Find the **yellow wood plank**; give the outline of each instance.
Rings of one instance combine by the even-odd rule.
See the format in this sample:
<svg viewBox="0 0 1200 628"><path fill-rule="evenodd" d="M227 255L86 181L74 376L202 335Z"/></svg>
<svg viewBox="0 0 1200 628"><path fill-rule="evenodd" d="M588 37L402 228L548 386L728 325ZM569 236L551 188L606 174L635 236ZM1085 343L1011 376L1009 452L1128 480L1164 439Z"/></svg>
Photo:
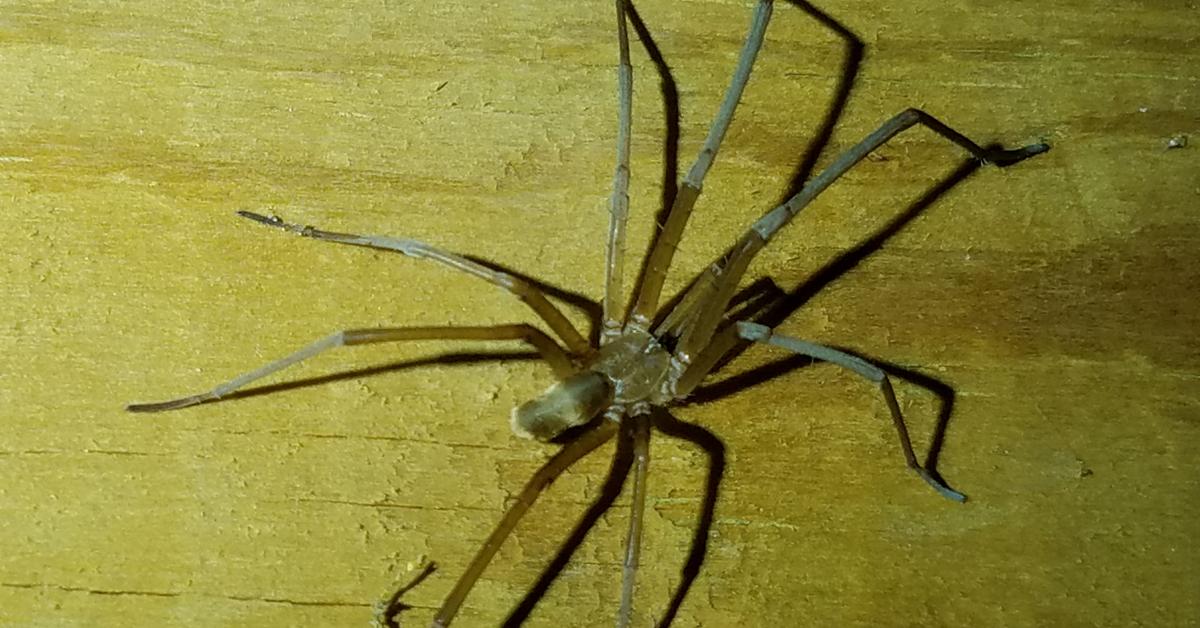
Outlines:
<svg viewBox="0 0 1200 628"><path fill-rule="evenodd" d="M161 415L127 415L122 405L200 391L339 328L405 324L489 324L531 320L528 310L496 289L411 259L286 237L235 217L244 208L336 230L407 236L489 259L598 300L615 128L614 26L607 1L179 3L144 0L124 3L10 1L0 7L0 417L0 624L19 626L357 626L424 555L443 568L408 596L415 625L427 621L507 502L551 450L510 436L508 410L547 386L550 370L532 361L377 368L475 347L437 343L343 349L274 379L289 383L349 372L332 380ZM904 470L883 405L868 384L823 365L796 371L677 414L717 432L729 455L705 564L674 626L1187 625L1200 616L1198 344L1200 162L1196 146L1167 150L1171 137L1200 135L1199 13L1185 3L1098 4L1073 0L973 3L828 1L820 7L860 36L867 50L822 164L905 106L920 106L981 142L1052 142L1052 152L1007 170L981 169L951 188L853 269L826 286L783 325L785 333L848 347L942 380L958 392L938 469L972 501L949 504ZM845 42L789 3L779 1L764 53L681 248L670 292L783 195L844 74ZM792 290L938 186L965 159L960 150L921 130L905 133L833 187L765 252L751 271ZM752 2L728 0L644 0L637 4L673 69L681 97L681 168L689 164L730 75ZM637 625L649 625L668 605L695 529L707 460L695 447L662 437L654 442ZM553 486L468 600L460 625L496 625L518 602L602 485L608 448ZM615 614L627 501L617 500L536 609L529 626L609 626ZM658 84L646 55L635 46L634 186L630 254L643 252L658 204L664 129ZM897 384L922 449L939 408L932 393ZM731 364L731 375L780 357L761 348Z"/></svg>

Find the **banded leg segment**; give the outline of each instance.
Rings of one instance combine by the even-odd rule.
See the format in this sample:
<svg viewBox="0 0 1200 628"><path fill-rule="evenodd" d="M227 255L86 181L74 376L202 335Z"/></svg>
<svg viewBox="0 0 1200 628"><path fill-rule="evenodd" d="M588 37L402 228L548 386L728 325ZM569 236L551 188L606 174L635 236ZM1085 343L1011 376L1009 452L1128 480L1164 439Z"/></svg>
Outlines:
<svg viewBox="0 0 1200 628"><path fill-rule="evenodd" d="M960 502L967 500L964 495L948 487L919 464L913 450L909 434L893 389L887 374L880 368L856 356L826 346L776 334L769 328L755 323L739 322L734 326L740 339L776 346L803 355L809 356L847 369L877 384L886 403L898 435L907 466L944 497Z"/></svg>
<svg viewBox="0 0 1200 628"><path fill-rule="evenodd" d="M477 553L444 602L431 625L435 628L448 626L456 615L471 590L504 541L532 506L539 495L558 477L572 465L608 441L616 431L617 422L605 419L597 427L565 445L535 473Z"/></svg>
<svg viewBox="0 0 1200 628"><path fill-rule="evenodd" d="M533 345L561 379L574 373L575 367L570 355L545 333L527 324L507 325L475 327L453 327L441 326L362 329L339 331L317 341L281 359L274 361L222 384L207 392L158 403L134 404L127 406L127 410L133 412L153 412L177 409L221 398L253 382L333 348L345 346L416 340L523 340Z"/></svg>
<svg viewBox="0 0 1200 628"><path fill-rule="evenodd" d="M665 278L687 222L702 189L704 179L714 161L749 78L771 16L773 5L772 0L759 0L731 82L711 126L702 149L685 177L647 261L643 280L636 292L636 299L628 320L645 327L656 310Z"/></svg>
<svg viewBox="0 0 1200 628"><path fill-rule="evenodd" d="M428 259L487 281L514 295L529 306L567 346L573 354L586 355L592 351L588 342L559 310L538 290L528 283L507 273L497 271L455 254L441 250L419 241L383 236L349 234L325 231L306 226L286 222L275 216L269 217L246 211L238 211L239 215L263 224L314 239L397 252L413 258Z"/></svg>
<svg viewBox="0 0 1200 628"><path fill-rule="evenodd" d="M753 258L777 232L789 223L799 212L839 178L874 151L908 128L920 124L968 151L972 156L984 163L1004 167L1049 150L1049 146L1043 143L1033 144L1014 150L986 149L928 114L916 109L907 109L889 120L857 144L842 154L820 174L811 180L794 196L768 212L754 224L717 264L719 275L713 298L699 315L695 324L679 343L679 353L690 354L705 346L718 326L726 306Z"/></svg>
<svg viewBox="0 0 1200 628"><path fill-rule="evenodd" d="M628 0L616 0L618 47L618 122L616 153L616 165L610 202L610 218L606 256L603 314L602 343L619 334L623 289L625 235L629 209L632 89L633 81L630 57L627 16Z"/></svg>

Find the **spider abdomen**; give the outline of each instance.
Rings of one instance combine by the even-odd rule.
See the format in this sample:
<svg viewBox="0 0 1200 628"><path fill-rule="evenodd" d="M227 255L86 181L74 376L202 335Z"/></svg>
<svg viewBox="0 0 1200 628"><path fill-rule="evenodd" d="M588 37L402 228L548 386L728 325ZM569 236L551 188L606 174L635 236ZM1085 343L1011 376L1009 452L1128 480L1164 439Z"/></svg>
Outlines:
<svg viewBox="0 0 1200 628"><path fill-rule="evenodd" d="M548 441L570 428L585 424L612 403L614 386L607 376L596 371L588 370L573 375L553 385L538 397L513 409L511 427L514 433L520 437Z"/></svg>

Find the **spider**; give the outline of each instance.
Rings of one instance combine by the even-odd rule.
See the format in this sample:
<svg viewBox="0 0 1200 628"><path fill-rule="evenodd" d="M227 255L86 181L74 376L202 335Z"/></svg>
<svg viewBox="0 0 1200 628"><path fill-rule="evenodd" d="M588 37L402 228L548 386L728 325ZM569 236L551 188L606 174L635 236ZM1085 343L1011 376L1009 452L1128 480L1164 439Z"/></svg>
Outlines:
<svg viewBox="0 0 1200 628"><path fill-rule="evenodd" d="M593 346L537 287L522 279L428 244L408 239L330 232L247 211L237 213L255 222L317 240L390 251L435 262L490 283L523 301L549 328L550 334L528 323L490 326L415 326L343 330L205 392L160 403L129 405L130 412L171 410L219 399L257 380L335 347L414 340L521 340L533 346L559 378L542 395L513 409L510 426L518 436L544 441L565 440L565 444L533 475L475 556L433 619L432 626L448 626L497 550L544 489L568 468L612 438L622 424L632 440L633 462L632 507L627 536L617 626L630 624L645 502L652 412L683 400L736 348L746 343L763 343L845 368L877 386L889 410L907 466L942 496L960 502L966 498L918 463L889 377L882 369L854 355L830 347L774 333L770 327L726 316L739 284L753 258L797 213L860 161L902 131L919 124L968 151L976 160L1004 167L1049 150L1041 142L1013 150L983 147L921 110L905 109L838 157L785 202L765 213L717 260L700 272L675 300L660 309L662 286L686 223L747 84L772 13L773 0L758 0L733 76L698 156L683 180L651 248L629 305L622 307L625 228L629 207L632 78L628 26L636 17L628 0L615 0L618 52L618 131L607 243L602 320L597 346Z"/></svg>

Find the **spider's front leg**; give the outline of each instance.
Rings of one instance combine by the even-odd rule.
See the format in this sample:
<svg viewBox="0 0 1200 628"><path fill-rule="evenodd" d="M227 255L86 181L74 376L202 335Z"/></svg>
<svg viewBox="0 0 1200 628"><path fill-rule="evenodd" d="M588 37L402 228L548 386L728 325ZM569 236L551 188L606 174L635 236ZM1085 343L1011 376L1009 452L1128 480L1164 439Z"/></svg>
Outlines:
<svg viewBox="0 0 1200 628"><path fill-rule="evenodd" d="M433 261L458 271L474 276L498 287L518 298L533 310L563 342L570 351L578 355L587 355L593 350L588 342L553 303L538 289L520 278L493 269L454 253L440 249L416 240L376 235L366 235L332 232L287 222L276 216L266 216L247 211L238 211L238 215L267 226L276 228L305 237L331 242L395 252L411 257Z"/></svg>
<svg viewBox="0 0 1200 628"><path fill-rule="evenodd" d="M837 180L871 153L905 130L917 125L923 126L966 150L982 163L1006 167L1047 151L1051 148L1045 143L1031 144L1017 149L985 148L925 112L910 108L893 117L857 144L838 156L831 165L810 181L795 195L760 218L708 272L712 277L711 286L700 300L706 303L695 322L679 342L677 353L690 356L708 345L721 321L726 307L751 262L768 242L802 210Z"/></svg>
<svg viewBox="0 0 1200 628"><path fill-rule="evenodd" d="M637 287L628 320L643 326L648 326L657 308L666 276L690 216L703 188L703 182L716 157L748 82L773 12L773 0L759 0L752 15L750 28L744 41L733 76L711 125L704 144L681 184L663 225L656 235L653 246L646 260L642 281Z"/></svg>
<svg viewBox="0 0 1200 628"><path fill-rule="evenodd" d="M610 220L606 251L605 288L603 303L601 342L606 343L620 333L620 301L623 291L625 233L629 210L629 199L633 76L630 56L627 19L627 12L631 10L627 0L616 0L618 44L618 126L616 148L617 163L614 174L612 194L610 200Z"/></svg>

